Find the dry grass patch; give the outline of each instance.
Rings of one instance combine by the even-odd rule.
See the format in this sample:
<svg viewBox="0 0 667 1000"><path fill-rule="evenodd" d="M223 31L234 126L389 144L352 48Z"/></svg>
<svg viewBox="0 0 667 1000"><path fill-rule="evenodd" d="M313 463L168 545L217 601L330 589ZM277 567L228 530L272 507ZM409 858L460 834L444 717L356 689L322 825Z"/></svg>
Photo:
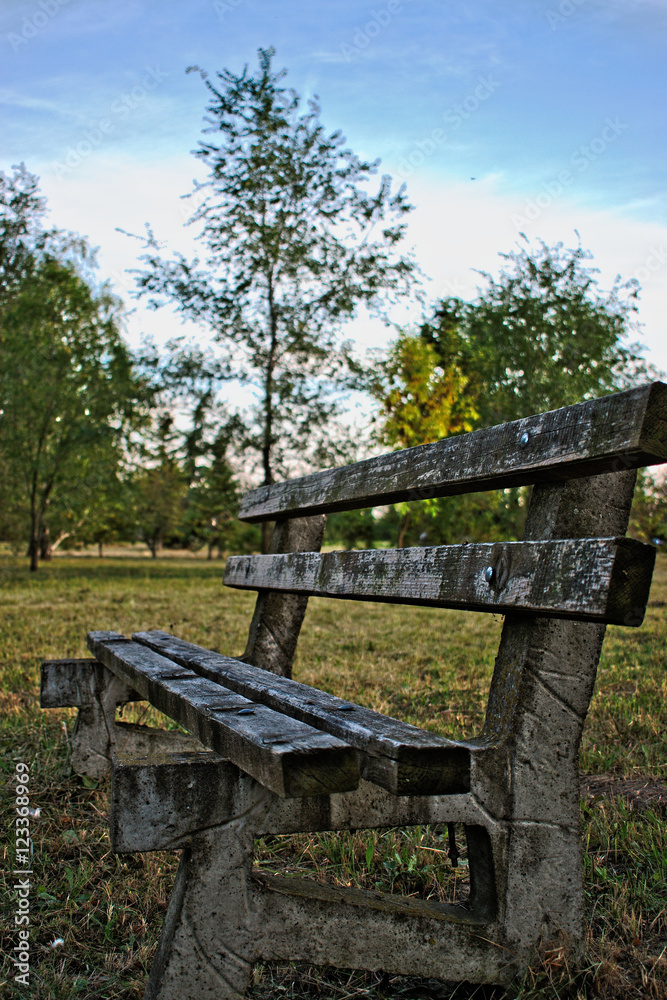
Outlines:
<svg viewBox="0 0 667 1000"><path fill-rule="evenodd" d="M42 812L34 821L33 970L29 995L37 1000L62 1000L72 997L141 998L178 862L178 855L161 853L120 857L110 853L106 821L107 789L71 773L65 727L72 728L73 711L42 712L38 706L40 659L88 655L84 634L94 627L129 632L160 627L195 642L236 655L243 650L254 595L222 589L220 564L193 560L56 559L31 577L22 560L0 559L0 728L6 889L11 888L12 761L26 759L32 767L32 804ZM667 1000L667 843L663 807L659 796L636 810L627 791L652 781L656 787L667 783L666 639L667 557L659 555L647 621L641 630L609 628L582 749L582 769L603 781L603 794L585 796L583 816L589 932L587 961L581 969L568 969L563 954L556 951L511 991L383 975L309 969L290 965L256 968L253 996L258 1000L278 997L443 1000L535 1000L539 999ZM490 616L313 599L305 621L295 677L408 721L454 736L471 735L481 726L501 621ZM268 870L296 870L316 878L429 896L451 892L452 869L445 854L436 864L437 851L447 850L442 830L417 829L270 840L260 864ZM6 966L1 994L12 1000L26 997L25 988L10 984ZM14 945L14 929L5 922L2 941L5 957ZM457 891L465 889L465 864L459 865Z"/></svg>

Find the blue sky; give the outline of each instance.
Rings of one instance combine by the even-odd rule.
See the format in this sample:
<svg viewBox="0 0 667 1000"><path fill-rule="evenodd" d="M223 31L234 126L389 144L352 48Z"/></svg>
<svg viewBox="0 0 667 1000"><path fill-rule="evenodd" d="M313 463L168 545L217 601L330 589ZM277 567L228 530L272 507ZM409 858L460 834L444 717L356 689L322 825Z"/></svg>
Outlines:
<svg viewBox="0 0 667 1000"><path fill-rule="evenodd" d="M192 236L181 228L187 212L180 198L200 168L190 153L199 139L207 92L198 74L185 75L187 65L240 71L246 61L254 68L258 46L277 48L276 64L289 68L287 82L304 96L319 95L326 127L342 129L351 147L362 156L382 159L381 169L406 182L415 207L408 236L430 281L427 295L472 294L479 279L473 269L498 270L498 252L512 249L522 229L530 236L575 245L577 229L609 286L616 272L642 282L642 338L652 362L667 370L664 311L667 300L667 205L665 115L667 64L667 4L662 0L442 0L306 3L296 0L4 0L0 9L0 169L22 160L41 177L56 225L85 233L100 250L101 274L111 277L122 294L133 284L124 271L135 263L138 246L115 228L138 232L148 220L173 249L189 250ZM145 330L161 340L181 330L177 320L164 311L148 315L139 304L128 325L131 341ZM362 320L352 328L361 345L385 344L387 331ZM399 317L417 320L418 308Z"/></svg>

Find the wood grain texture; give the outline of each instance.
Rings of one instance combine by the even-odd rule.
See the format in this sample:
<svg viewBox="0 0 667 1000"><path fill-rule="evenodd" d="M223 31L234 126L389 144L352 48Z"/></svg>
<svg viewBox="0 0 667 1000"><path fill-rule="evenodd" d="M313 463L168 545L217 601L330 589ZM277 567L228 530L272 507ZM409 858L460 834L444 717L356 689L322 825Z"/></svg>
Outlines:
<svg viewBox="0 0 667 1000"><path fill-rule="evenodd" d="M667 385L658 382L646 386L428 444L251 491L243 497L239 516L243 521L261 521L278 517L321 513L587 476L667 462Z"/></svg>
<svg viewBox="0 0 667 1000"><path fill-rule="evenodd" d="M453 794L467 791L470 786L470 749L465 745L346 701L307 685L288 679L184 641L161 631L134 633L133 639L174 662L253 700L338 737L359 751L362 776L398 795L419 794Z"/></svg>
<svg viewBox="0 0 667 1000"><path fill-rule="evenodd" d="M629 538L594 538L475 544L421 548L230 557L225 571L224 584L241 589L265 589L322 596L497 612L512 611L626 625L641 625L647 601L656 549Z"/></svg>
<svg viewBox="0 0 667 1000"><path fill-rule="evenodd" d="M356 752L337 738L275 712L267 706L258 704L163 657L153 651L114 632L90 632L87 645L101 662L161 711L183 726L206 746L235 764L266 787L283 797L325 794L353 789L358 785L359 773Z"/></svg>

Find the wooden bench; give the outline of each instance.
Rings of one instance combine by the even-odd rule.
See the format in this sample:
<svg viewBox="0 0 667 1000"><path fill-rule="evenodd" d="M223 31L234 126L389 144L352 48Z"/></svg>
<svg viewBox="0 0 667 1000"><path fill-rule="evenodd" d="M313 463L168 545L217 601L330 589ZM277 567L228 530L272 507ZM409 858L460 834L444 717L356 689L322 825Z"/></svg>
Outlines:
<svg viewBox="0 0 667 1000"><path fill-rule="evenodd" d="M271 555L230 557L224 574L227 585L259 591L247 647L240 660L215 653L156 630L127 638L108 631L88 635L93 660L44 663L42 706L79 706L72 760L77 771L97 776L111 770L112 847L121 852L182 848L182 858L147 990L149 1000L194 1000L244 997L256 962L276 959L502 985L521 973L540 950L563 946L576 960L583 951L583 902L578 770L579 745L606 624L639 626L647 603L655 549L625 537L637 468L667 460L667 385L656 384L253 491L242 499L241 519L275 521ZM482 732L462 742L415 728L290 679L291 666L309 595L492 612L506 615ZM439 824L463 824L468 847L471 890L466 904L448 904L252 872L254 841L267 834ZM529 484L534 484L523 542L319 554L326 516L332 511ZM188 730L190 736L116 723L116 705L144 698Z"/></svg>

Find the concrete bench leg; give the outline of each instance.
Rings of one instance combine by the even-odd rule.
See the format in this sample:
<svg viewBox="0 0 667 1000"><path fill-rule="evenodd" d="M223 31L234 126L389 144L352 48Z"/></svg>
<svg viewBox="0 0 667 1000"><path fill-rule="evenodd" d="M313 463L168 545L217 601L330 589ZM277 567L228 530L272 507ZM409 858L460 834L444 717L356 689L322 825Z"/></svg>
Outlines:
<svg viewBox="0 0 667 1000"><path fill-rule="evenodd" d="M117 747L132 752L163 749L171 751L201 749L201 744L190 735L133 724L117 723L115 719L117 706L142 699L102 664L94 659L67 659L42 662L40 707L45 708L77 707L78 713L71 741L71 763L75 773L96 779L106 778L111 773L111 758Z"/></svg>
<svg viewBox="0 0 667 1000"><path fill-rule="evenodd" d="M415 799L399 798L368 784L351 793L294 800L279 799L214 752L114 755L111 795L111 847L120 853L181 848L183 855L144 1000L198 1000L202 997L242 998L251 983L253 963L276 960L301 961L320 966L336 966L486 982L509 982L520 964L513 948L507 949L497 919L493 858L504 857L506 832L495 825L489 838L479 821L485 819L469 796ZM447 821L453 809L466 828L471 859L472 906L438 905L428 901L320 883L302 878L286 878L252 868L255 838L301 831L371 828Z"/></svg>
<svg viewBox="0 0 667 1000"><path fill-rule="evenodd" d="M191 845L184 850L144 1000L236 1000L243 997L251 982L253 964L258 959L255 938L254 894L250 883L255 832L262 816L270 806L272 797L258 789L259 801L245 813L212 830L195 836Z"/></svg>

